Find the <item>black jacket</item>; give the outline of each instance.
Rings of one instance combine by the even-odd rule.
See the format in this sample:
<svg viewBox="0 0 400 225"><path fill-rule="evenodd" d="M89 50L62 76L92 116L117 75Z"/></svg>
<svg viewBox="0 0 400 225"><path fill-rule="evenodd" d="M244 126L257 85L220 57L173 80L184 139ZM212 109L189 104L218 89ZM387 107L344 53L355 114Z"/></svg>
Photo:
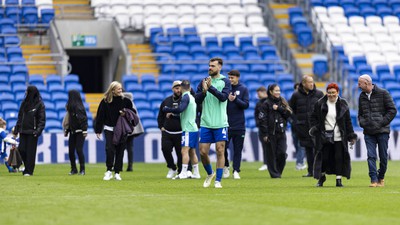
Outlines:
<svg viewBox="0 0 400 225"><path fill-rule="evenodd" d="M256 127L260 128L260 118L262 118L264 116L262 112L260 115L261 109L261 108L264 102L267 98L261 98L263 99L259 99L259 100L256 104L254 112L254 116ZM260 129L259 132L261 132Z"/></svg>
<svg viewBox="0 0 400 225"><path fill-rule="evenodd" d="M371 94L369 101L367 94L363 92L360 93L358 105L359 106L358 115L358 119L360 126L364 129L363 133L365 134L372 135L382 133L390 133L390 123L394 118L396 116L397 112L394 102L388 91L384 89L380 88L375 84Z"/></svg>
<svg viewBox="0 0 400 225"><path fill-rule="evenodd" d="M68 123L69 121L67 132L75 133L80 132L87 133L88 123L86 111L85 109L76 109L72 111L70 112L68 112L69 118Z"/></svg>
<svg viewBox="0 0 400 225"><path fill-rule="evenodd" d="M328 112L327 97L326 95L316 103L312 114L310 118L311 128L310 133L312 134L315 145L314 176L317 180L321 177L323 149L324 145L321 141L321 134L325 129L325 120ZM336 103L336 125L339 129L342 139L344 161L342 173L337 175L343 175L349 179L351 171L350 159L350 155L348 151L348 142L357 139L357 136L354 132L350 115L350 113L347 101L339 97ZM327 167L327 174L335 174L335 168L330 167L330 165L326 165Z"/></svg>
<svg viewBox="0 0 400 225"><path fill-rule="evenodd" d="M284 106L282 102L282 98L277 99L273 97L268 97L264 102L261 107L260 112L263 116L259 118L259 124L260 124L259 128L262 133L265 136L280 134L284 134L286 130L287 122L288 118L291 116L291 112ZM277 110L274 110L273 107L274 104L278 105Z"/></svg>
<svg viewBox="0 0 400 225"><path fill-rule="evenodd" d="M244 110L248 108L249 106L249 92L246 86L240 83L236 84L238 85L232 85L231 93L235 93L236 97L234 101L229 101L228 99L227 109L229 128L229 130L245 130L245 119Z"/></svg>
<svg viewBox="0 0 400 225"><path fill-rule="evenodd" d="M308 132L310 128L310 123L309 118L312 112L313 112L314 106L317 101L324 96L323 92L315 88L307 93L304 90L302 83L300 83L298 91L294 92L289 102L289 104L293 111L293 125L297 136L300 141L301 146L306 147L313 147L313 143L311 138Z"/></svg>
<svg viewBox="0 0 400 225"><path fill-rule="evenodd" d="M103 99L100 103L97 111L95 127L95 133L101 133L103 129L104 125L110 126L111 127L115 127L115 126L120 115L120 111L121 111L125 108L133 110L132 102L130 99L121 97L122 96L114 96L112 102L108 103Z"/></svg>
<svg viewBox="0 0 400 225"><path fill-rule="evenodd" d="M174 99L174 95L172 95L164 99L164 100L161 104L159 109L158 118L157 116L158 127L161 129L163 126L167 131L176 132L182 131L181 127L180 118L179 114L174 114L170 117L166 119L166 113L164 113L162 109L166 106L170 107L171 108L175 108L179 107L181 97L177 98L179 99Z"/></svg>
<svg viewBox="0 0 400 225"><path fill-rule="evenodd" d="M34 108L26 112L21 108L19 111L18 115L18 119L14 129L14 134L28 134L38 136L40 136L45 127L45 122L46 118L45 111L45 107L44 103L41 101L37 104L36 104Z"/></svg>

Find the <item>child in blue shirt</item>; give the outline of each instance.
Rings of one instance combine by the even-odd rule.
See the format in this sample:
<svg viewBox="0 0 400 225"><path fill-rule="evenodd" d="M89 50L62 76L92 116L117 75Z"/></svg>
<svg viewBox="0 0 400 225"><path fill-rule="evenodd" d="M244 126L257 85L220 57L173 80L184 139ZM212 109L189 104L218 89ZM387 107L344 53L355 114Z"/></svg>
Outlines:
<svg viewBox="0 0 400 225"><path fill-rule="evenodd" d="M13 167L8 164L8 155L6 150L7 144L12 144L14 145L18 143L10 137L7 137L7 133L5 129L6 127L6 121L2 118L0 118L0 160L4 160L4 163L10 173L14 172L18 172Z"/></svg>

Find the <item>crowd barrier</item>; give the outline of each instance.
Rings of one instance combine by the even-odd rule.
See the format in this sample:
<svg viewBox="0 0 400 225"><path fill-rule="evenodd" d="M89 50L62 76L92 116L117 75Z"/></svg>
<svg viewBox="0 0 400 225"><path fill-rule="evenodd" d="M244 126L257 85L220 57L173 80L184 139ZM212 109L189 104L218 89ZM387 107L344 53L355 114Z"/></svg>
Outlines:
<svg viewBox="0 0 400 225"><path fill-rule="evenodd" d="M44 133L39 139L37 151L37 163L69 163L68 152L68 137L64 137L63 133ZM161 132L147 132L134 139L134 162L157 163L165 163L161 149ZM84 147L85 159L87 163L98 163L105 162L105 142L103 136L99 141L94 133L89 133L85 141ZM246 134L242 158L243 161L251 162L262 161L262 148L258 138L257 132L247 130ZM356 132L360 138L350 151L350 156L353 161L363 161L367 160L367 152L362 131ZM400 139L398 130L390 133L389 146L389 156L391 160L400 160ZM287 152L288 156L287 161L295 161L295 149L292 140L291 132L287 131L287 137L288 147ZM216 161L215 146L211 145L210 158L214 163ZM125 151L124 158L124 162L127 162L127 155ZM231 159L232 154L228 155Z"/></svg>

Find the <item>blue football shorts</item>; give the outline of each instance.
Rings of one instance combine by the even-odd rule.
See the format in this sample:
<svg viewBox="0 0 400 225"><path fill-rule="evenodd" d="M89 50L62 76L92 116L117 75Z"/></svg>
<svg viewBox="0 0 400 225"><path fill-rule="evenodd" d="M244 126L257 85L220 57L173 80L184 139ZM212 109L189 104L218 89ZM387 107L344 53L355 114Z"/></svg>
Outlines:
<svg viewBox="0 0 400 225"><path fill-rule="evenodd" d="M222 141L227 141L228 139L228 135L227 128L222 128L214 129L203 127L201 127L200 130L200 138L199 142L202 143L214 143Z"/></svg>
<svg viewBox="0 0 400 225"><path fill-rule="evenodd" d="M181 146L184 147L197 148L198 146L198 132L191 132L183 131L182 133L182 137Z"/></svg>

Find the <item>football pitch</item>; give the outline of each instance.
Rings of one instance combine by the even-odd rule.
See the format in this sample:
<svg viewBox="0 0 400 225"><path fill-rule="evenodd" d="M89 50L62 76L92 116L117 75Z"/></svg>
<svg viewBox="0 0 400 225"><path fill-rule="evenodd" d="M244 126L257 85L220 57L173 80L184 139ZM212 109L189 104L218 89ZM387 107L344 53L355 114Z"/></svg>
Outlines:
<svg viewBox="0 0 400 225"><path fill-rule="evenodd" d="M269 224L273 225L286 224L343 224L356 225L377 224L396 225L400 224L400 161L389 161L389 169L385 178L386 186L382 188L369 188L368 168L366 162L352 162L352 179L343 181L344 188L335 188L335 176L328 176L323 188L315 188L316 180L301 177L306 171L295 171L293 161L287 164L282 179L270 179L267 171L258 171L259 163L243 163L240 181L230 178L222 180L223 189L207 188L202 187L205 176L204 170L201 166L202 179L173 180L165 178L167 171L165 164L153 164L135 163L133 172L121 172L122 181L102 181L105 170L105 164L87 164L85 176L68 176L69 164L36 165L34 177L24 177L20 174L8 174L3 164L0 171L1 196L0 201L0 223L4 225L19 224L41 225L46 224L134 224L138 225L149 224L214 224L223 225L242 224Z"/></svg>

